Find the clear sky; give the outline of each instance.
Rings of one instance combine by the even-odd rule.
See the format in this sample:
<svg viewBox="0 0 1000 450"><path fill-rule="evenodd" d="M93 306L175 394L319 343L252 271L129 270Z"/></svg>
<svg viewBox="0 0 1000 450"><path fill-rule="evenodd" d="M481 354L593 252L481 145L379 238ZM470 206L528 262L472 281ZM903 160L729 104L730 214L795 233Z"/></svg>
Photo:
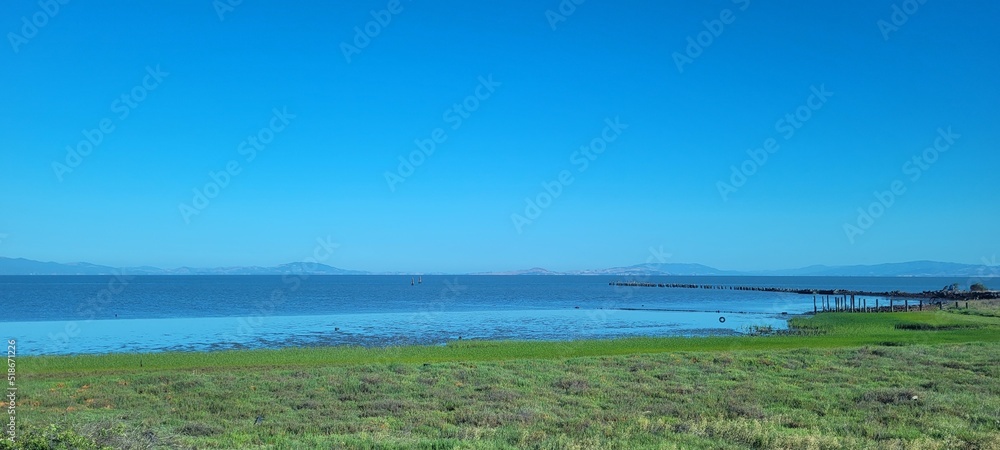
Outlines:
<svg viewBox="0 0 1000 450"><path fill-rule="evenodd" d="M975 264L1000 252L998 195L1000 74L1000 4L993 2L897 1L777 2L716 0L693 2L607 1L530 1L485 2L383 1L331 2L223 1L91 2L4 1L0 18L0 100L0 256L124 266L272 265L305 259L327 237L340 245L325 263L344 268L377 271L489 271L540 266L559 271L646 263L651 246L670 254L669 262L697 262L724 269L748 270L930 259Z"/></svg>

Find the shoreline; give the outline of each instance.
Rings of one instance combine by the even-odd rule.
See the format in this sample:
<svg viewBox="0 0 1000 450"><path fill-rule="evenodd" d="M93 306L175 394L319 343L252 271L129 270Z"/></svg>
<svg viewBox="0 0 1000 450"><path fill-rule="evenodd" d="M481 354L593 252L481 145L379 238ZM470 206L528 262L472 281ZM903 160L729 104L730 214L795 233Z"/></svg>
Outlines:
<svg viewBox="0 0 1000 450"><path fill-rule="evenodd" d="M659 283L628 281L611 281L608 285L619 287L649 287L738 291L783 293L820 296L859 296L885 298L918 299L927 299L945 301L963 301L1000 299L1000 291L995 290L979 291L938 290L917 292L896 291L873 291L838 289L790 288L759 286L720 285L679 283Z"/></svg>
<svg viewBox="0 0 1000 450"><path fill-rule="evenodd" d="M199 351L20 356L20 370L27 374L90 372L144 371L186 369L235 368L401 363L405 364L533 359L556 359L678 352L707 352L749 350L782 350L800 348L837 348L882 345L890 346L945 343L1000 342L1000 321L998 317L933 310L874 314L862 314L845 312L797 315L789 318L789 330L762 334L745 334L728 336L666 337L628 337L553 341L519 340L456 340L444 344L367 347L355 345L215 350ZM943 321L956 324L946 328L939 324ZM913 323L924 324L920 327L911 327Z"/></svg>

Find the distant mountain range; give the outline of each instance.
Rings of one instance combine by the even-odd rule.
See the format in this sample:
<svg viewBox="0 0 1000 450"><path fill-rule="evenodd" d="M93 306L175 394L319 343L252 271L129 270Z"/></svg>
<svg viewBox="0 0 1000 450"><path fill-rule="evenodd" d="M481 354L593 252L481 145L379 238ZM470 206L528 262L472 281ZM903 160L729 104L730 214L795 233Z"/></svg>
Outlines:
<svg viewBox="0 0 1000 450"><path fill-rule="evenodd" d="M868 276L891 277L992 277L1000 276L1000 266L973 265L930 261L914 261L910 262L869 265L833 266L816 265L797 269L747 272L722 270L699 264L677 263L650 263L611 268L557 272L541 268L501 272L474 273L469 275L596 275L626 277L658 275L707 276ZM140 275L294 275L298 274L319 275L417 275L403 272L373 272L348 270L317 263L290 263L271 267L249 266L206 268L181 267L174 269L164 269L148 266L117 268L86 263L67 263L43 262L19 258L0 257L0 275L112 275L117 274Z"/></svg>
<svg viewBox="0 0 1000 450"><path fill-rule="evenodd" d="M86 263L71 263L65 264L50 262L42 262L19 258L8 258L0 257L0 275L110 275L117 274L140 275L292 275L299 274L322 275L364 275L370 272L347 270L316 263L290 263L272 267L246 266L207 268L182 267L174 269L164 269L148 266L117 268Z"/></svg>
<svg viewBox="0 0 1000 450"><path fill-rule="evenodd" d="M748 275L748 273L733 271L721 270L700 264L686 263L647 263L623 267L618 267L603 269L595 269L567 272L567 274L574 275L603 275L626 276L671 275L709 275L716 276L739 275Z"/></svg>
<svg viewBox="0 0 1000 450"><path fill-rule="evenodd" d="M1000 266L971 265L954 263L927 261L915 261L911 262L891 263L872 265L831 266L816 265L798 269L778 271L770 271L751 273L753 275L801 276L870 276L893 277L943 277L947 276L978 277L995 277L1000 276Z"/></svg>

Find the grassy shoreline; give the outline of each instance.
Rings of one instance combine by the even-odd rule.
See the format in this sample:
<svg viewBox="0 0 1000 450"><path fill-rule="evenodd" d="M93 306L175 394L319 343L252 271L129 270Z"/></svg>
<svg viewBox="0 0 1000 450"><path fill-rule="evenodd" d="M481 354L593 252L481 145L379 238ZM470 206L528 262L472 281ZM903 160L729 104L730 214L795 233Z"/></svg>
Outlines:
<svg viewBox="0 0 1000 450"><path fill-rule="evenodd" d="M101 445L117 448L491 448L1000 448L1000 318L987 309L959 313L944 311L869 314L829 313L791 319L798 335L683 338L645 338L565 342L505 342L461 341L445 346L380 348L345 347L181 353L24 357L18 359L20 448L95 448Z"/></svg>
<svg viewBox="0 0 1000 450"><path fill-rule="evenodd" d="M417 363L609 356L614 355L686 351L755 350L775 350L799 348L831 348L870 345L905 345L923 343L1000 342L1000 334L989 331L1000 322L987 314L957 314L949 312L925 311L869 314L847 313L822 313L818 315L794 317L789 322L794 333L767 336L651 337L564 341L454 341L444 345L420 345L381 347L344 346L326 347L295 347L272 349L229 350L201 352L116 353L92 355L25 356L19 359L22 374L81 372L147 371L168 369L235 368L278 366L313 366L337 364L356 364L382 362ZM931 334L914 333L910 330L895 328L910 323L926 324Z"/></svg>

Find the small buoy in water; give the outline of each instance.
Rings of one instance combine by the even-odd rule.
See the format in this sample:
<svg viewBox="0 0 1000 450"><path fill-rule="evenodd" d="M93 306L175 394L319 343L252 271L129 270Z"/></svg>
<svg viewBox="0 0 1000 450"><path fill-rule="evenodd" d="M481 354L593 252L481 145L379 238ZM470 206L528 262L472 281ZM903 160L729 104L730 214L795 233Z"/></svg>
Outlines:
<svg viewBox="0 0 1000 450"><path fill-rule="evenodd" d="M719 321L720 323L724 323L726 321L725 317L721 317L720 315Z"/></svg>
<svg viewBox="0 0 1000 450"><path fill-rule="evenodd" d="M578 306L573 307L576 309L580 309L580 307Z"/></svg>
<svg viewBox="0 0 1000 450"><path fill-rule="evenodd" d="M335 327L335 331L339 331L339 327Z"/></svg>

